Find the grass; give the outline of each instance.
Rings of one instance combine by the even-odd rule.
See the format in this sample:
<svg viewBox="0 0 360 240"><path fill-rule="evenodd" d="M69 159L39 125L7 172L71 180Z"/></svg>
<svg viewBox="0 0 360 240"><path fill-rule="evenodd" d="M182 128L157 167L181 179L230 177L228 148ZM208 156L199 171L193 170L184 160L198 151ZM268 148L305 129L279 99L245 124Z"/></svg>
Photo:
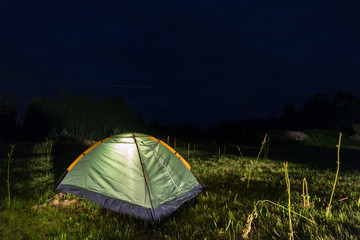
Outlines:
<svg viewBox="0 0 360 240"><path fill-rule="evenodd" d="M197 144L196 153L191 153L189 162L196 173L206 185L204 192L196 198L185 204L171 216L158 224L149 223L130 216L115 213L99 207L85 199L72 195L65 196L68 200L76 199L77 204L66 207L58 207L50 206L48 199L55 195L53 187L58 177L54 168L68 164L56 164L57 159L63 160L57 154L67 151L59 151L54 144L53 156L48 159L48 155L36 156L16 156L10 169L12 198L10 208L6 204L7 194L6 175L8 158L0 159L0 239L147 239L243 239L244 233L248 229L247 239L289 239L289 220L291 220L294 239L357 239L360 234L360 210L358 202L360 195L360 172L356 170L341 170L333 197L330 214L326 216L326 209L334 181L336 154L326 159L330 167L314 169L297 161L292 161L292 155L280 160L262 159L256 161L256 157L249 157L245 147L242 147L242 157L235 146L233 155L228 145L226 154L219 159L218 152L209 150L205 151ZM308 206L304 207L303 184L305 178L311 195ZM288 178L291 183L291 196L287 190L287 181L284 177L284 162L288 161ZM247 189L247 171L252 168L250 183L252 188ZM182 156L187 154L187 149L184 149ZM269 156L271 159L272 153L270 148ZM253 211L256 204L256 215ZM291 209L287 207L291 202Z"/></svg>
<svg viewBox="0 0 360 240"><path fill-rule="evenodd" d="M339 136L339 132L335 130L313 129L311 129L302 131L309 136L309 137L310 138L303 142L307 145L312 146L314 146L333 147L336 143L338 140ZM359 147L359 142L351 138L345 134L344 133L344 137L342 141L343 148L351 149L355 149L359 150L360 146Z"/></svg>

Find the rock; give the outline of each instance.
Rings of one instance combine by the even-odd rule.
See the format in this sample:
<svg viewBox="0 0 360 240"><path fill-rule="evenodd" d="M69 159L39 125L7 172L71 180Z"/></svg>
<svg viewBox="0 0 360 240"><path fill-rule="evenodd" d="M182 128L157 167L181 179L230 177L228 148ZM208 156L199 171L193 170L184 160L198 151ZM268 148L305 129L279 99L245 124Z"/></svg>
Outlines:
<svg viewBox="0 0 360 240"><path fill-rule="evenodd" d="M270 140L274 140L287 141L291 140L296 141L303 141L308 139L309 137L304 133L300 131L296 131L280 130L270 130L268 134L270 138Z"/></svg>
<svg viewBox="0 0 360 240"><path fill-rule="evenodd" d="M348 137L353 140L360 141L360 134L355 134L355 135Z"/></svg>
<svg viewBox="0 0 360 240"><path fill-rule="evenodd" d="M352 126L354 130L356 133L356 135L360 135L360 123L356 123L352 124Z"/></svg>

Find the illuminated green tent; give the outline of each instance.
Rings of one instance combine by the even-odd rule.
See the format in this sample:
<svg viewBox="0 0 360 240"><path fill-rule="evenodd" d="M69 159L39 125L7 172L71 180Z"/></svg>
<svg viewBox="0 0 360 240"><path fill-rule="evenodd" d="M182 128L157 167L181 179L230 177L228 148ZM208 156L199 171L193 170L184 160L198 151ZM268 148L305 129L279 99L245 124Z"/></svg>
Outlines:
<svg viewBox="0 0 360 240"><path fill-rule="evenodd" d="M190 171L190 166L175 150L159 139L144 134L134 133L127 133L113 136L105 139L95 144L78 157L68 168L65 176L56 188L59 192L68 193L73 193L84 197L103 207L119 212L132 215L147 220L158 220L168 216L185 202L193 198L202 191L202 187Z"/></svg>

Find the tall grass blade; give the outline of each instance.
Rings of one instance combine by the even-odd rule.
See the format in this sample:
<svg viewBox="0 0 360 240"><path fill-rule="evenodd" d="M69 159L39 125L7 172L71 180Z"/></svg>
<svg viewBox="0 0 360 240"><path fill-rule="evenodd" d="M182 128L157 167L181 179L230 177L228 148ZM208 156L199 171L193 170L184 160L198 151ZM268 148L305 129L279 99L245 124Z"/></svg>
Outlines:
<svg viewBox="0 0 360 240"><path fill-rule="evenodd" d="M248 178L247 185L247 189L249 189L249 185L251 176L251 172L252 168L250 167L248 171Z"/></svg>
<svg viewBox="0 0 360 240"><path fill-rule="evenodd" d="M332 191L330 198L330 200L327 208L326 209L326 216L328 216L330 212L332 201L336 185L338 177L340 164L340 146L341 142L342 134L343 133L339 132L339 138L338 143L336 147L337 147L337 169L333 186Z"/></svg>
<svg viewBox="0 0 360 240"><path fill-rule="evenodd" d="M265 143L266 143L268 134L266 134L262 142L262 144L259 152L256 160L257 162L259 158L264 147Z"/></svg>
<svg viewBox="0 0 360 240"><path fill-rule="evenodd" d="M290 234L289 239L292 240L294 239L293 228L292 229L291 212L291 198L290 185L290 181L288 173L288 162L284 163L283 162L284 167L285 177L286 184L288 195L288 208L289 222L289 226Z"/></svg>
<svg viewBox="0 0 360 240"><path fill-rule="evenodd" d="M258 161L262 151L266 142L267 142L268 134L266 134L262 142L262 144L256 160L257 161ZM249 189L249 185L251 176L251 169L252 171L251 166L248 172L248 178L247 185L247 189ZM240 148L238 146L238 149L241 155L241 153Z"/></svg>
<svg viewBox="0 0 360 240"><path fill-rule="evenodd" d="M190 161L190 143L188 143L188 161Z"/></svg>
<svg viewBox="0 0 360 240"><path fill-rule="evenodd" d="M264 159L268 159L269 150L270 140L269 136L267 136L266 147L264 154Z"/></svg>
<svg viewBox="0 0 360 240"><path fill-rule="evenodd" d="M269 203L288 211L300 217L305 219L311 223L315 225L318 225L313 220L308 218L303 215L296 212L288 208L277 203L273 202L269 200L261 200L255 203L254 208L251 214L248 216L246 225L245 230L244 228L242 232L243 232L242 236L244 239L248 239L248 234L250 233L252 221L258 217L257 208L258 205L266 203Z"/></svg>
<svg viewBox="0 0 360 240"><path fill-rule="evenodd" d="M53 144L53 140L49 140L51 141L48 143L50 143L50 147L47 152L47 165L49 165L49 163L51 155Z"/></svg>
<svg viewBox="0 0 360 240"><path fill-rule="evenodd" d="M310 197L308 193L308 186L306 178L304 178L303 181L303 195L302 193L303 200L303 204L304 208L309 208L310 206Z"/></svg>
<svg viewBox="0 0 360 240"><path fill-rule="evenodd" d="M13 153L15 146L16 145L11 145L10 148L10 152L8 154L8 160L7 177L7 182L8 198L8 207L10 207L11 200L10 187L10 165L12 158Z"/></svg>
<svg viewBox="0 0 360 240"><path fill-rule="evenodd" d="M244 161L245 159L241 151L240 146L237 146L238 152L239 150L240 156L241 156Z"/></svg>

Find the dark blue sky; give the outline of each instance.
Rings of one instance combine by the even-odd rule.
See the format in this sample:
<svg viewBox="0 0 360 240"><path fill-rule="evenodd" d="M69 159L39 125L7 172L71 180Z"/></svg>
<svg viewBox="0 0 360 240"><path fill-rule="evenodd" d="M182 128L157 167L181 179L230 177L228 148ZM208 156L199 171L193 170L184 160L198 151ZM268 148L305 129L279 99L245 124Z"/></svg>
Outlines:
<svg viewBox="0 0 360 240"><path fill-rule="evenodd" d="M298 110L316 93L327 93L330 99L336 91L341 89L360 96L360 1L325 1L313 0L301 1L281 0L217 1L0 1L0 68L1 94L10 93L19 96L20 103L27 102L33 95L56 95L62 87L75 94L86 93L93 96L112 95L122 95L147 121L158 120L163 123L181 123L185 121L203 126L210 126L222 120L240 120L241 84L243 88L244 113L246 118L280 116L285 105L291 101Z"/></svg>

